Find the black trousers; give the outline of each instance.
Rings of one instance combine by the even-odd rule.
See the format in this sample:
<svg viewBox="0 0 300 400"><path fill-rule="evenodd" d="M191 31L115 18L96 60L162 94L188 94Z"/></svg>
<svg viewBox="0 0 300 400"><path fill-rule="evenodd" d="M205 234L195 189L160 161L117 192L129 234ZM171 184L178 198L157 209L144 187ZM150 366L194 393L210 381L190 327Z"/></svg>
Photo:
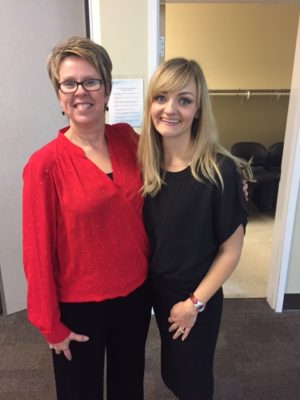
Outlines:
<svg viewBox="0 0 300 400"><path fill-rule="evenodd" d="M194 289L193 287L186 291L177 286L181 284L156 279L152 277L151 282L151 291L154 311L161 338L161 372L163 380L167 387L181 400L212 400L214 387L213 366L214 355L219 329L222 311L223 297L222 288L213 296L207 304L206 310L198 314L197 319L189 335L184 342L180 338L175 341L172 337L174 333L168 331L170 324L168 320L172 306L177 303L186 299Z"/></svg>
<svg viewBox="0 0 300 400"><path fill-rule="evenodd" d="M57 396L58 400L103 400L105 353L106 357L107 400L142 400L145 357L145 344L149 326L151 313L148 285L146 283L127 296L100 302L76 303L64 303L60 304L61 312L61 319L72 331L89 336L89 341L84 343L72 341L69 346L72 353L72 361L68 361L63 354L57 355L52 351Z"/></svg>

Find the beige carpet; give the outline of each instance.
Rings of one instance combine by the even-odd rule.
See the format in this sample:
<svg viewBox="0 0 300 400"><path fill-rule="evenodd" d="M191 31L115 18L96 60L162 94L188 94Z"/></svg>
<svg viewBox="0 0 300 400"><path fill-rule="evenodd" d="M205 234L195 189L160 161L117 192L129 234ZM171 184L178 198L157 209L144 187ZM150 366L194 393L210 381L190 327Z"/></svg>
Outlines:
<svg viewBox="0 0 300 400"><path fill-rule="evenodd" d="M267 289L268 270L270 264L272 239L274 220L274 212L268 212L262 213L257 210L253 204L249 204L249 220L244 241L244 245L241 258L236 269L229 279L224 285L224 294L226 298L262 298L266 297Z"/></svg>

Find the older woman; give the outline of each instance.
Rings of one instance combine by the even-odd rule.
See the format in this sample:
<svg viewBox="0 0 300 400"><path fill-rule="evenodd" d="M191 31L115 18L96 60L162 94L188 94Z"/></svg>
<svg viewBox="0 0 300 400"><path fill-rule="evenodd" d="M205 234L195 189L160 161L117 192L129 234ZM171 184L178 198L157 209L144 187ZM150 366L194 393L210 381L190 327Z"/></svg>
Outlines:
<svg viewBox="0 0 300 400"><path fill-rule="evenodd" d="M136 161L137 140L134 131L127 124L105 125L105 113L111 90L111 61L104 48L88 39L73 37L55 46L48 59L48 71L63 112L69 120L69 125L59 131L56 138L32 155L24 169L23 215L24 265L28 286L28 318L40 331L52 350L58 400L99 400L103 398L104 356L106 352L107 393L110 400L143 400L144 347L150 318L150 306L147 287L145 283L147 272L148 244L142 221L141 177Z"/></svg>

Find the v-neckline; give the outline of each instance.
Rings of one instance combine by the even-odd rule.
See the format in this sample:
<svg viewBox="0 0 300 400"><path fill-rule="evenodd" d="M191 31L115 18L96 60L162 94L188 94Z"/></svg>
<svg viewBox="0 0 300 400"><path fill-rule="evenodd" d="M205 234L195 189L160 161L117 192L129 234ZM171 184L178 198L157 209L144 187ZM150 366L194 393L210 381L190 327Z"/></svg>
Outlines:
<svg viewBox="0 0 300 400"><path fill-rule="evenodd" d="M108 152L109 155L112 168L112 171L108 172L103 171L100 167L99 167L89 158L87 156L83 148L73 142L68 138L65 136L65 132L70 128L68 127L64 128L60 131L60 136L64 142L72 151L73 152L75 152L83 157L100 172L100 174L105 176L105 178L113 184L115 184L115 177L114 158L111 149L112 151L111 142L105 130L104 134L107 142ZM109 174L113 174L113 179L112 179L107 175Z"/></svg>

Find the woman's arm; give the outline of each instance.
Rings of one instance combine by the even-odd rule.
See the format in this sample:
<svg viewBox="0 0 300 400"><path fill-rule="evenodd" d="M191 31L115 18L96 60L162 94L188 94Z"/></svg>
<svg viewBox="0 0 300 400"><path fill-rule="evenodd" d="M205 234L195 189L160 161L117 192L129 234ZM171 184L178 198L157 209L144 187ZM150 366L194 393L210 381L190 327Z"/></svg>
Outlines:
<svg viewBox="0 0 300 400"><path fill-rule="evenodd" d="M239 261L242 249L244 237L244 229L241 224L236 230L226 241L222 243L216 256L210 268L205 277L194 292L195 296L205 303L211 298L216 291L220 288L233 272Z"/></svg>
<svg viewBox="0 0 300 400"><path fill-rule="evenodd" d="M57 203L55 187L50 168L46 160L41 156L36 156L25 166L23 174L23 261L25 274L27 282L27 310L28 318L32 324L38 328L48 342L58 342L64 339L69 335L70 331L67 327L60 322L60 316L55 278L56 268L55 264L57 233Z"/></svg>
<svg viewBox="0 0 300 400"><path fill-rule="evenodd" d="M62 352L69 361L72 357L68 346L71 340L82 342L89 340L87 336L74 333L60 321L60 315L55 277L57 270L55 263L56 255L57 229L57 200L55 186L49 165L46 169L44 159L29 162L24 169L23 178L24 182L23 189L23 258L25 275L27 280L27 310L28 318L40 331L52 349L58 354Z"/></svg>
<svg viewBox="0 0 300 400"><path fill-rule="evenodd" d="M230 276L236 267L240 257L243 244L244 232L243 226L241 224L232 235L220 245L219 250L206 275L194 292L195 297L205 304L210 298L211 298ZM182 340L183 340L187 337L195 322L197 317L197 313L191 300L188 298L187 300L178 303L173 306L170 312L169 322L171 323L170 332L175 331L174 338L175 340L183 333ZM182 331L182 327L184 329L184 333ZM181 330L177 331L179 327Z"/></svg>

